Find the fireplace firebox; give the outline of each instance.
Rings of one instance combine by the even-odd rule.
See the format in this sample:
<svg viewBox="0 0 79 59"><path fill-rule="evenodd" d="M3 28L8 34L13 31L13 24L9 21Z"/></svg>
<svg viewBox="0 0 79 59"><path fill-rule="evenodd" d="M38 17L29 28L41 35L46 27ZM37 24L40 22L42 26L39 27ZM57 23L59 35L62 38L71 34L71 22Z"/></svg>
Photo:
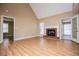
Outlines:
<svg viewBox="0 0 79 59"><path fill-rule="evenodd" d="M55 28L47 28L46 30L46 34L47 36L56 37L57 29Z"/></svg>

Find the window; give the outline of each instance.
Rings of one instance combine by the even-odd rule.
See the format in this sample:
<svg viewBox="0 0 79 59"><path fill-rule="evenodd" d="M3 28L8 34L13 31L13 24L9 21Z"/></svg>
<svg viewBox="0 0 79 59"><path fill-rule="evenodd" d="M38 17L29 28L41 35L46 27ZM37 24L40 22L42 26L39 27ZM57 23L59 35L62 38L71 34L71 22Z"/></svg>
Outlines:
<svg viewBox="0 0 79 59"><path fill-rule="evenodd" d="M40 23L40 34L44 34L44 23Z"/></svg>
<svg viewBox="0 0 79 59"><path fill-rule="evenodd" d="M71 24L69 23L65 24L64 25L64 35L71 35Z"/></svg>
<svg viewBox="0 0 79 59"><path fill-rule="evenodd" d="M3 23L3 33L8 33L8 23Z"/></svg>

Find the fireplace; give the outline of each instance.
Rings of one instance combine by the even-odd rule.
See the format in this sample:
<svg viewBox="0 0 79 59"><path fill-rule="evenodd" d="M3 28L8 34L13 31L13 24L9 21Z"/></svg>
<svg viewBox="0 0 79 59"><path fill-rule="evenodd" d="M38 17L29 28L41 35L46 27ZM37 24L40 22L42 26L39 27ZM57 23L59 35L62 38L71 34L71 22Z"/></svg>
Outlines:
<svg viewBox="0 0 79 59"><path fill-rule="evenodd" d="M55 28L47 28L46 30L46 34L47 36L56 37L57 35L57 29Z"/></svg>

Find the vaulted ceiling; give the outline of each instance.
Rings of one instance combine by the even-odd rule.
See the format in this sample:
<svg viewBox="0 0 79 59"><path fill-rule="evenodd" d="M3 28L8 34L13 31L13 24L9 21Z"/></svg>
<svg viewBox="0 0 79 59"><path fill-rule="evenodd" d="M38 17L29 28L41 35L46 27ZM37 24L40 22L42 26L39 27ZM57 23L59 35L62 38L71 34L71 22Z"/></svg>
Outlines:
<svg viewBox="0 0 79 59"><path fill-rule="evenodd" d="M30 5L32 9L36 15L39 19L44 18L46 17L55 15L61 13L65 12L72 11L72 3L30 3Z"/></svg>

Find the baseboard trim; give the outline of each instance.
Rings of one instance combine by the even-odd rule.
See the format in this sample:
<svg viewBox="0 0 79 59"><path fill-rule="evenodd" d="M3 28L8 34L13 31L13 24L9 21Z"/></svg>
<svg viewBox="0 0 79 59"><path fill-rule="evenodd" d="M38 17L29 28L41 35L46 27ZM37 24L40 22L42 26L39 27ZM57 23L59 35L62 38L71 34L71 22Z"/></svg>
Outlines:
<svg viewBox="0 0 79 59"><path fill-rule="evenodd" d="M37 35L33 36L23 37L14 39L14 41L19 40L27 39L35 37L39 37L41 35Z"/></svg>

